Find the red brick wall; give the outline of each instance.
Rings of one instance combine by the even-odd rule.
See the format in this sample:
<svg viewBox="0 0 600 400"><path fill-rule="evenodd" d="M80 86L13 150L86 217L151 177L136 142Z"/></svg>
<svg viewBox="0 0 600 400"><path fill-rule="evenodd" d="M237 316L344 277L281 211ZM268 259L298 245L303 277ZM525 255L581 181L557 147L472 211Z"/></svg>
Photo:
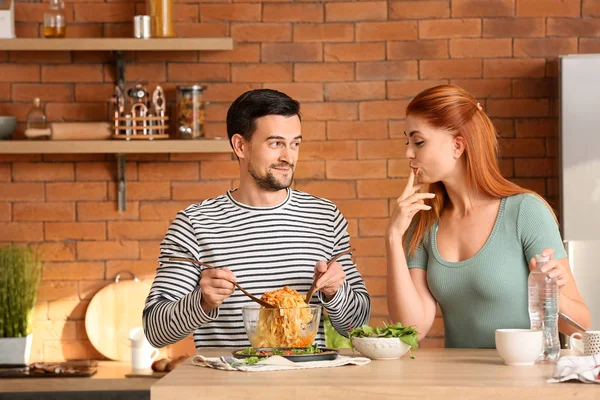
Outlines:
<svg viewBox="0 0 600 400"><path fill-rule="evenodd" d="M225 136L224 118L229 103L246 89L261 87L279 88L302 102L305 137L295 187L335 201L349 221L357 262L373 297L373 320L378 322L386 316L385 260L383 238L391 201L400 194L407 171L402 130L405 105L419 90L441 83L458 83L478 97L502 136L502 171L507 177L556 201L558 194L557 55L600 52L600 0L483 0L275 2L188 2L175 4L176 33L181 37L230 36L237 40L233 52L143 52L127 54L126 78L164 84L172 101L176 84L198 82L208 84L208 136ZM46 263L35 316L35 342L32 360L99 356L86 339L83 318L91 296L123 269L131 269L143 277L153 276L159 243L176 210L236 186L237 165L229 154L166 154L128 156L128 206L121 216L116 210L116 166L112 156L94 155L0 156L0 242L40 242L46 251ZM0 52L0 113L17 115L23 123L32 97L40 95L45 102L49 119L72 121L106 120L114 75L110 52ZM143 12L143 2L87 2L83 0L67 3L68 36L130 36L132 15ZM16 2L17 34L21 37L38 37L45 3ZM441 345L444 330L438 318L427 345ZM172 352L192 351L189 340Z"/></svg>

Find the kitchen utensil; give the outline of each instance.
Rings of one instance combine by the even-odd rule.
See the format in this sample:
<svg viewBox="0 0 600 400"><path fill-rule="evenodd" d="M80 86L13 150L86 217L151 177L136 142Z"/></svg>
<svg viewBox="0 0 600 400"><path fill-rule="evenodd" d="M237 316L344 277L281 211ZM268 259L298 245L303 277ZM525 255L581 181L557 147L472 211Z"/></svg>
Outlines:
<svg viewBox="0 0 600 400"><path fill-rule="evenodd" d="M165 114L165 101L164 92L161 86L156 86L152 96L152 100L155 113L159 117L164 118ZM164 128L159 128L159 134L164 134L165 132Z"/></svg>
<svg viewBox="0 0 600 400"><path fill-rule="evenodd" d="M559 317L566 321L566 322L570 324L576 328L580 331L585 333L586 331L586 329L581 325L566 315L567 314L561 313L559 311Z"/></svg>
<svg viewBox="0 0 600 400"><path fill-rule="evenodd" d="M316 291L317 290L316 285L316 283L320 275L314 277L313 282L308 292L307 293L305 300L306 303L309 304L312 297ZM356 249L352 248L338 254L332 258L326 263L328 267L339 258L344 255L347 254L352 253Z"/></svg>
<svg viewBox="0 0 600 400"><path fill-rule="evenodd" d="M112 136L111 124L107 122L68 122L70 123L62 122L50 123L50 128L52 133L51 138L53 140L103 140L108 139Z"/></svg>
<svg viewBox="0 0 600 400"><path fill-rule="evenodd" d="M266 308L277 308L272 305L254 296L245 290L239 285L236 283L233 284L251 299ZM190 262L213 269L217 269L217 268L209 264L197 261L192 259L182 258L169 258L169 260L174 261L179 261Z"/></svg>
<svg viewBox="0 0 600 400"><path fill-rule="evenodd" d="M115 280L96 293L90 302L85 317L85 328L90 341L95 348L103 355L112 360L130 361L132 353L128 337L131 330L136 327L142 326L142 314L146 298L150 290L151 282L141 281L130 271L122 271L116 275ZM121 276L126 273L132 274L133 279L124 281L120 280Z"/></svg>

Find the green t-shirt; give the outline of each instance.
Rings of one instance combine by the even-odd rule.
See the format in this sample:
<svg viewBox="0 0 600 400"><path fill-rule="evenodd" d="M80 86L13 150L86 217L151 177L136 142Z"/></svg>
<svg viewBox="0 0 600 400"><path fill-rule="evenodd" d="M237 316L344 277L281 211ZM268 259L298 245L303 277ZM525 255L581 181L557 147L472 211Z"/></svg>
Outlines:
<svg viewBox="0 0 600 400"><path fill-rule="evenodd" d="M445 346L452 348L495 348L495 330L501 328L530 328L527 280L529 272L529 260L546 248L554 248L554 259L566 258L566 254L557 225L550 210L537 196L530 194L519 194L502 199L496 221L491 234L484 245L472 258L459 262L449 262L442 259L437 249L436 237L438 226L437 220L413 257L408 257L408 267L426 270L429 289L440 306L443 315L445 330Z"/></svg>

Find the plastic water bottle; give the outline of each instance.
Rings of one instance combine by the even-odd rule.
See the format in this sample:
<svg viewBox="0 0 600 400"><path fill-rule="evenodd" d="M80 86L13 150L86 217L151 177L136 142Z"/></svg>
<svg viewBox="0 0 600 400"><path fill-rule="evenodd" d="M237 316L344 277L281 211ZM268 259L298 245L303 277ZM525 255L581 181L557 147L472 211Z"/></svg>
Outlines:
<svg viewBox="0 0 600 400"><path fill-rule="evenodd" d="M558 334L558 303L559 291L556 282L548 277L545 273L541 272L541 267L549 261L549 256L536 255L537 267L530 272L528 279L529 315L530 317L531 329L543 330L545 338L545 345L542 360L558 360L560 353L560 344Z"/></svg>

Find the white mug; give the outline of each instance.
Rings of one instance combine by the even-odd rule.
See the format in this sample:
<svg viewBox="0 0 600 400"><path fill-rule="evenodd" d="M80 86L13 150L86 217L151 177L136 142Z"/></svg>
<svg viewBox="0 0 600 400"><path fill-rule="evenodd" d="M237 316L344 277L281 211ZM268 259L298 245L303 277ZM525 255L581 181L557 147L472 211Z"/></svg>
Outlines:
<svg viewBox="0 0 600 400"><path fill-rule="evenodd" d="M157 359L159 355L159 351L157 349L150 347L132 347L132 370L137 371L151 370L152 362Z"/></svg>
<svg viewBox="0 0 600 400"><path fill-rule="evenodd" d="M497 329L495 332L495 342L497 351L506 364L512 366L523 366L534 365L544 350L544 334L542 330L522 329Z"/></svg>
<svg viewBox="0 0 600 400"><path fill-rule="evenodd" d="M586 356L595 355L600 353L600 331L586 331L583 335L579 332L576 332L571 335L569 339L569 347L579 355L584 355ZM576 344L581 341L583 342L583 346ZM583 347L583 350L580 349Z"/></svg>

